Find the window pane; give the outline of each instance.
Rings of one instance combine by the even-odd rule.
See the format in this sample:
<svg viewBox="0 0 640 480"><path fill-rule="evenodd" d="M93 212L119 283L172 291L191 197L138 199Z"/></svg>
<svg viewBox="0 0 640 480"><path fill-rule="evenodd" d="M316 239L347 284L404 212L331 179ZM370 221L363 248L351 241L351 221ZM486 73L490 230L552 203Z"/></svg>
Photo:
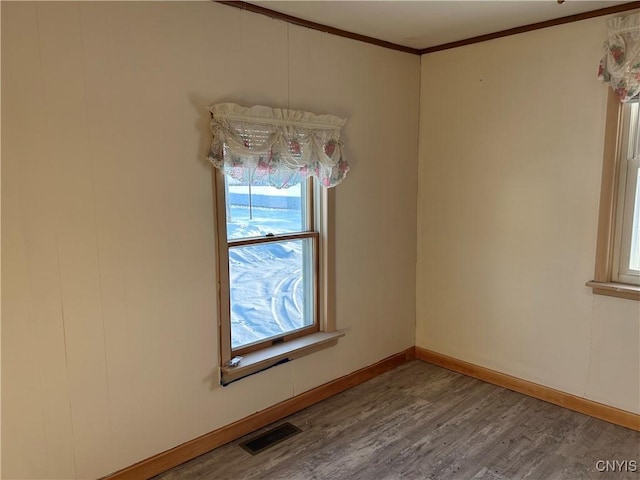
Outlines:
<svg viewBox="0 0 640 480"><path fill-rule="evenodd" d="M233 247L229 249L230 292L231 298L231 333L233 349L287 333L313 324L314 289L312 239L302 239L288 242L272 242L246 246Z"/></svg>
<svg viewBox="0 0 640 480"><path fill-rule="evenodd" d="M632 231L630 251L630 257L629 266L630 270L640 271L640 203L640 168L637 171L637 176L635 196L633 216Z"/></svg>
<svg viewBox="0 0 640 480"><path fill-rule="evenodd" d="M226 175L225 182L227 205L227 239L235 239L260 236L265 236L270 233L275 234L289 233L307 230L304 203L306 184L298 184L285 189L280 189L266 185L242 183Z"/></svg>
<svg viewBox="0 0 640 480"><path fill-rule="evenodd" d="M637 157L640 153L640 142L638 141L638 137L640 133L640 129L638 127L638 111L639 105L637 101L630 104L629 136L629 143L627 153L627 158L633 158Z"/></svg>

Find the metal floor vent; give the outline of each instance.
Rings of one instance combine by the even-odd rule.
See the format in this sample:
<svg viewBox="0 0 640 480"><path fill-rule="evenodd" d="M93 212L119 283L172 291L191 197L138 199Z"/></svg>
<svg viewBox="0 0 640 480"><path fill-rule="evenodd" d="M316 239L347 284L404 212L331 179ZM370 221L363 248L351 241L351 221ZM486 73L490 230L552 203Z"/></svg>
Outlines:
<svg viewBox="0 0 640 480"><path fill-rule="evenodd" d="M254 455L301 432L299 428L287 422L265 432L247 441L240 443L240 446L245 450L251 454Z"/></svg>

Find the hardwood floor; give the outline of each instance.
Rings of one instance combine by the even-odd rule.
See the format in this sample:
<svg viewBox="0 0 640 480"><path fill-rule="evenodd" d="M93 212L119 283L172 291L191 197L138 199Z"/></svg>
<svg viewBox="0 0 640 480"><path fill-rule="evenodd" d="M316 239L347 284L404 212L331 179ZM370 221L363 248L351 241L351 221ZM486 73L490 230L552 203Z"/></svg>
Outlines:
<svg viewBox="0 0 640 480"><path fill-rule="evenodd" d="M640 433L577 413L468 377L420 361L415 360L284 419L303 429L301 433L254 456L239 447L240 443L269 427L237 440L171 470L155 478L159 480L191 479L195 480L280 479L383 480L466 479L479 480L528 479L640 479ZM597 461L621 462L607 465L619 471L599 472L606 464Z"/></svg>

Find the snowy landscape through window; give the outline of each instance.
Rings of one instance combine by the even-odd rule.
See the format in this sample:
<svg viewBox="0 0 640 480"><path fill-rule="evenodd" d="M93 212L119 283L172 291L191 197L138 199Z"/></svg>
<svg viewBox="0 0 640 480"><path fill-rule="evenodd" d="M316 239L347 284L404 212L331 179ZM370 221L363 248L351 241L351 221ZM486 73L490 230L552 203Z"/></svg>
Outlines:
<svg viewBox="0 0 640 480"><path fill-rule="evenodd" d="M280 189L270 186L244 184L227 176L225 180L227 195L227 233L229 244L229 267L231 306L231 340L233 349L279 336L314 324L313 302L314 290L313 265L313 238L304 238L292 240L279 240L276 235L291 234L308 230L308 214L306 210L307 184L299 184L288 189ZM234 241L261 237L270 240L257 244L234 246Z"/></svg>

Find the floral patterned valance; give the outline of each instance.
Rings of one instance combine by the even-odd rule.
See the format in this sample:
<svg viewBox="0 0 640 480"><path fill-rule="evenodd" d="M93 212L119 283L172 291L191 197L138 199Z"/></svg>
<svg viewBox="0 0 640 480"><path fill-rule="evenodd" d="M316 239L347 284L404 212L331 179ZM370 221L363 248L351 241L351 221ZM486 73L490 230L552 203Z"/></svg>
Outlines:
<svg viewBox="0 0 640 480"><path fill-rule="evenodd" d="M212 105L210 111L212 116L211 129L213 136L208 158L222 172L244 183L268 185L284 188L297 184L309 176L315 176L324 187L333 187L344 179L349 169L348 164L344 157L340 133L345 120L332 115L317 115L307 112L261 106L245 107L230 103Z"/></svg>
<svg viewBox="0 0 640 480"><path fill-rule="evenodd" d="M626 102L640 93L640 12L628 16L612 18L607 21L608 33L608 39L605 44L606 52L599 66L598 78L610 84L622 102Z"/></svg>

